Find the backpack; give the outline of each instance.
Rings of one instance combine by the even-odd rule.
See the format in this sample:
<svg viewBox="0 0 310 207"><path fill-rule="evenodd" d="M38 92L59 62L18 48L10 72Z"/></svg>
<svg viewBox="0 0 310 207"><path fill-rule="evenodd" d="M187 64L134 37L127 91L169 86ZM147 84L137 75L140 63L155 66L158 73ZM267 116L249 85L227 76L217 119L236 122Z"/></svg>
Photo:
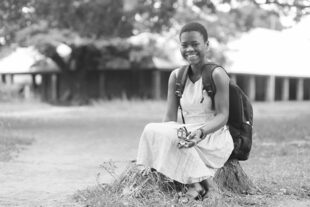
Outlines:
<svg viewBox="0 0 310 207"><path fill-rule="evenodd" d="M227 124L234 143L234 149L229 159L246 160L248 159L252 144L252 137L253 115L253 109L249 99L236 83L230 80L229 85L229 116ZM208 63L203 66L202 75L203 90L205 90L212 101L212 108L215 109L214 98L216 92L216 88L212 76L214 69L218 67L224 68L216 64L212 63ZM189 65L181 67L176 80L175 92L182 117L183 123L185 122L180 101L185 85L188 73Z"/></svg>

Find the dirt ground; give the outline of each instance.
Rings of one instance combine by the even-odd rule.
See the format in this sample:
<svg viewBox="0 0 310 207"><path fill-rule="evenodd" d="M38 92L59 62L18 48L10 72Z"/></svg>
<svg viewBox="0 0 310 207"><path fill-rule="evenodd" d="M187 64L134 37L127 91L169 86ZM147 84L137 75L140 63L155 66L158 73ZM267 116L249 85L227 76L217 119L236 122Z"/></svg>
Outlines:
<svg viewBox="0 0 310 207"><path fill-rule="evenodd" d="M156 105L148 102L143 103L143 110L132 102L127 103L116 102L112 103L102 103L97 105L80 107L65 107L36 103L2 103L0 109L0 130L6 130L15 135L27 139L32 139L33 143L24 147L11 161L0 161L0 206L43 206L80 206L72 198L73 194L88 187L93 186L100 182L107 182L113 179L103 172L100 166L104 161L113 160L119 167L120 173L128 161L135 159L139 136L145 124L151 121L160 121L164 108L164 103L160 102ZM287 199L277 203L275 206L310 206L310 201L304 200L293 200ZM268 118L270 112L258 104L255 112L260 116ZM276 106L272 116L287 116L287 111L284 115ZM307 110L307 104L299 104L299 110Z"/></svg>
<svg viewBox="0 0 310 207"><path fill-rule="evenodd" d="M96 185L98 179L97 174L101 172L100 165L105 161L112 159L118 162L121 170L127 161L135 158L136 150L138 142L139 132L147 121L143 119L134 122L130 122L130 116L127 120L133 129L128 131L122 131L121 127L123 123L118 122L125 119L121 117L126 112L127 108L119 109L120 114L111 114L108 107L101 108L101 107L58 107L35 103L26 103L20 104L16 103L14 104L2 104L0 111L2 126L5 130L8 130L16 136L34 139L33 143L20 151L17 157L9 161L0 162L0 206L79 206L70 198L77 190ZM111 177L105 175L99 177L100 182L107 182ZM127 142L121 139L126 136L128 137ZM121 108L123 104L119 104Z"/></svg>

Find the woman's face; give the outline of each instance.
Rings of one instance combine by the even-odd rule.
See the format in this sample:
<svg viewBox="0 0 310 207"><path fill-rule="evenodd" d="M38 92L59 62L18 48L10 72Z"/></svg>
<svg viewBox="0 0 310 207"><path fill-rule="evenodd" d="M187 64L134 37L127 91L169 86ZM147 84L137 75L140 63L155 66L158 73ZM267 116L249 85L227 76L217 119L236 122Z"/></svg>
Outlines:
<svg viewBox="0 0 310 207"><path fill-rule="evenodd" d="M204 40L202 34L196 31L190 31L188 32L183 32L180 37L180 42L181 46L180 50L182 55L184 59L188 61L189 64L194 65L201 63L204 61L205 54L208 46L206 42Z"/></svg>

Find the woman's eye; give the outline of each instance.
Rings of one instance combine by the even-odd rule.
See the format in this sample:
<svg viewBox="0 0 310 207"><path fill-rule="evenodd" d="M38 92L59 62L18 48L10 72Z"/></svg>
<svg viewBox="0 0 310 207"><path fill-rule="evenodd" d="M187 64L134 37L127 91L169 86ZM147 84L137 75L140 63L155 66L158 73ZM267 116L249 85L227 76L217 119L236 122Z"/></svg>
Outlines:
<svg viewBox="0 0 310 207"><path fill-rule="evenodd" d="M188 46L193 47L198 47L199 45L199 43L193 43L189 44L181 44L182 49L183 48L187 48Z"/></svg>

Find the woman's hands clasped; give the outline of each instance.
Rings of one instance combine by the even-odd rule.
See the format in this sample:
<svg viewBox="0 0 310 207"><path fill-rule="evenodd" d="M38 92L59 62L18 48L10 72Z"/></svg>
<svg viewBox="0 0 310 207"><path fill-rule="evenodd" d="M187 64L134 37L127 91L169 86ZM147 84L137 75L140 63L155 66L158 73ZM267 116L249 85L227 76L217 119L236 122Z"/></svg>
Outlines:
<svg viewBox="0 0 310 207"><path fill-rule="evenodd" d="M179 139L178 146L180 149L183 148L189 148L194 146L198 144L201 140L202 134L202 130L195 130L195 131L188 133L186 137L182 137L178 136Z"/></svg>

